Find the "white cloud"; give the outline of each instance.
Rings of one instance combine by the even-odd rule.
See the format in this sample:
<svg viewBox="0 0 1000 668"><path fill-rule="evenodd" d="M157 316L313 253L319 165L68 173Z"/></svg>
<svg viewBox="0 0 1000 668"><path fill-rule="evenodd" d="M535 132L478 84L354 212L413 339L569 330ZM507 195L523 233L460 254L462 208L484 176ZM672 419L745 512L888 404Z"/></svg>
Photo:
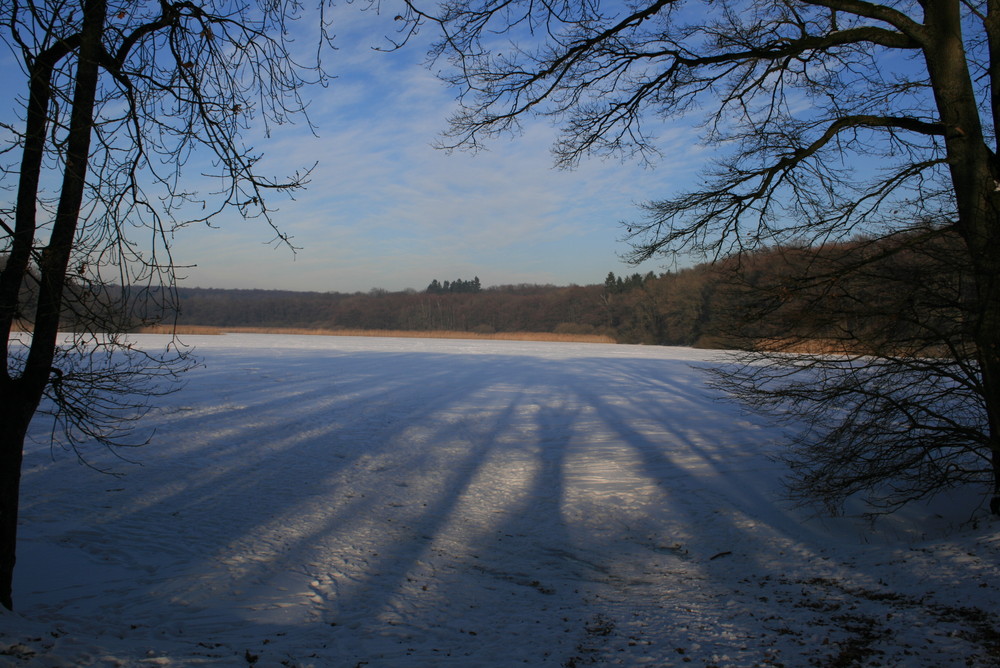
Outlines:
<svg viewBox="0 0 1000 668"><path fill-rule="evenodd" d="M396 53L380 53L370 48L389 27L384 16L348 11L337 29L339 50L328 57L329 68L340 76L326 88L313 89L310 116L319 129L316 138L303 126L279 128L271 139L256 142L269 171L282 175L319 161L308 190L292 202L281 203L274 220L303 248L296 258L261 245L272 237L269 230L230 218L223 231L190 231L179 236L178 261L198 264L186 284L354 291L376 286L391 289L425 286L430 279L481 276L487 284L521 282L600 282L608 271L635 271L619 263L617 255L628 249L615 242L622 232L617 222L637 216L636 203L669 194L675 182L689 177L683 151L651 171L634 164L591 159L572 172L555 171L549 149L558 131L541 120L527 122L520 138L493 141L483 153L443 152L432 147L455 107L454 95L423 65L424 52L412 46ZM686 141L686 134L665 132L667 139Z"/></svg>

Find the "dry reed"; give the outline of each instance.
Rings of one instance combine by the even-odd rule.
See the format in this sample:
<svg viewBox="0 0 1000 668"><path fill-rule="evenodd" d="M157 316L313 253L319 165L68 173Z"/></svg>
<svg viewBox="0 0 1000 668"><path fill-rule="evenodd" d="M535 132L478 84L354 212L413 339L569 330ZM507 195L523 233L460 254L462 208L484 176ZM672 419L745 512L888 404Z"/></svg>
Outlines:
<svg viewBox="0 0 1000 668"><path fill-rule="evenodd" d="M482 333L458 331L369 330L365 329L325 329L262 327L218 327L194 325L180 325L176 327L168 325L157 325L138 329L137 333L192 335L219 335L230 333L343 336L372 337L429 338L525 341L566 342L591 343L615 343L614 339L606 335L533 332L514 332Z"/></svg>
<svg viewBox="0 0 1000 668"><path fill-rule="evenodd" d="M777 352L797 354L819 354L848 355L857 354L856 346L850 346L846 342L830 339L769 338L758 340L753 349L762 352Z"/></svg>

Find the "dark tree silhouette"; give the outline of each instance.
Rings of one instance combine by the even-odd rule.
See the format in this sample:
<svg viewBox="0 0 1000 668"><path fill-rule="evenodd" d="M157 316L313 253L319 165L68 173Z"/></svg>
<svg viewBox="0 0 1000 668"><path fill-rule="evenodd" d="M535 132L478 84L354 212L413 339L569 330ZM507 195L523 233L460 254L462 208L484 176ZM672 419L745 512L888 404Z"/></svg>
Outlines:
<svg viewBox="0 0 1000 668"><path fill-rule="evenodd" d="M28 426L39 407L54 411L69 446L95 441L110 445L129 443L130 423L190 362L175 345L159 356L133 349L118 333L139 321L154 320L170 311L175 275L169 246L172 232L182 225L209 222L228 207L272 225L267 194L303 187L308 171L277 180L259 172L260 155L242 139L251 131L284 123L305 110L299 95L303 85L324 78L318 59L305 67L289 51L290 28L304 10L295 0L234 3L222 0L19 0L0 4L0 37L21 65L26 86L22 115L1 176L15 198L0 211L4 263L0 276L0 326L6 345L6 363L0 375L0 603L10 609L23 444ZM327 41L321 3L312 25L322 50ZM76 332L69 340L60 339L60 327ZM185 178L185 166L191 166L198 179ZM275 228L280 243L289 240Z"/></svg>
<svg viewBox="0 0 1000 668"><path fill-rule="evenodd" d="M964 247L967 283L962 308L967 345L955 346L953 355L927 373L895 356L880 361L906 377L910 400L924 410L939 395L931 389L945 375L969 389L958 420L928 424L921 418L905 437L919 442L932 432L948 431L938 446L966 454L960 465L930 446L885 472L918 497L952 480L946 475L922 476L941 462L945 472L977 465L978 476L991 475L994 511L1000 511L1000 252L1000 170L994 129L1000 109L1000 4L992 1L918 0L884 3L861 0L783 0L778 2L646 0L628 3L455 0L436 8L407 0L400 41L420 25L434 24L442 34L431 54L443 68L443 77L461 91L461 105L443 142L449 147L477 147L486 139L518 130L520 121L536 114L557 120L563 129L554 149L558 165L571 166L590 153L657 158L653 134L667 120L694 124L716 157L696 188L646 205L644 218L629 225L634 261L667 254L698 252L715 259L769 245L810 245L868 234L872 240L930 226L954 232ZM823 451L858 461L859 449L915 420L909 407L893 412L847 417L832 429L858 427L855 451L841 450L836 431L822 430L806 459L816 471ZM887 406L899 403L898 391L879 394L887 376L865 372L851 377L858 398L875 392ZM828 387L814 380L799 387L800 404L827 405ZM750 386L757 393L769 393L783 376ZM869 476L869 468L859 463L860 476ZM776 361L765 352L757 362Z"/></svg>

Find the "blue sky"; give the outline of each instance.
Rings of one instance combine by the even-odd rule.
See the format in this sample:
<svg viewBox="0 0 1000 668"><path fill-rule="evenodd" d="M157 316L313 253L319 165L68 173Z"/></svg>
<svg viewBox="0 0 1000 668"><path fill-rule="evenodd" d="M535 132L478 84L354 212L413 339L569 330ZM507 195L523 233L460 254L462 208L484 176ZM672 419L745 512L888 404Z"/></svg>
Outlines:
<svg viewBox="0 0 1000 668"><path fill-rule="evenodd" d="M654 169L612 160L592 159L571 172L554 170L550 147L557 133L547 121L531 121L520 138L494 140L485 153L445 152L433 147L455 105L454 94L424 66L425 45L417 43L393 54L372 50L394 26L389 18L348 6L340 9L343 20L336 28L338 50L326 58L330 70L339 77L327 88L312 89L310 116L318 131L314 138L304 127L279 128L271 141L256 146L264 152L267 167L280 174L320 160L307 191L280 205L275 220L300 249L296 254L266 244L274 235L257 223L232 218L219 229L192 228L176 238L175 261L199 266L184 272L188 286L275 288L349 292L377 287L391 290L424 288L432 279L449 280L479 276L484 285L523 283L583 284L602 282L607 272L662 271L662 263L651 262L637 268L619 260L627 247L619 241L623 231L619 222L638 216L637 203L667 194L694 169L688 151L675 151ZM685 135L665 128L665 138Z"/></svg>
<svg viewBox="0 0 1000 668"><path fill-rule="evenodd" d="M638 217L637 203L671 194L698 170L697 148L687 143L688 130L663 128L665 158L653 170L631 162L591 159L569 172L554 169L549 149L558 131L544 120L529 121L521 138L494 140L483 153L444 152L433 147L455 105L454 94L424 66L426 42L391 54L373 50L393 26L390 18L349 5L338 8L337 51L326 56L328 69L339 77L326 88L316 87L307 92L316 137L302 124L277 128L269 140L254 143L266 172L283 175L319 161L308 188L293 201L275 201L275 221L299 249L296 253L269 243L274 233L259 221L243 221L235 212L220 219L218 228L192 227L179 231L174 240L174 257L184 286L340 291L423 289L432 279L449 280L479 276L484 285L520 283L584 284L601 282L610 270L617 274L664 269L657 261L636 267L622 263L621 221Z"/></svg>

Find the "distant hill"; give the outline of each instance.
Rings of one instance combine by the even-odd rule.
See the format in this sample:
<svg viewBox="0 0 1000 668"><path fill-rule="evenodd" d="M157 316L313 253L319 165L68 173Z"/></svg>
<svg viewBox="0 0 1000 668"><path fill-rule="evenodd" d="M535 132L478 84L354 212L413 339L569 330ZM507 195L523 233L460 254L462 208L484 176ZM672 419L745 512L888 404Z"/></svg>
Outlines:
<svg viewBox="0 0 1000 668"><path fill-rule="evenodd" d="M337 293L189 288L178 288L178 324L226 327L283 327L333 329L401 330L418 331L443 330L487 333L532 331L537 332L607 333L611 331L602 285L568 287L520 285L493 287L477 291L431 292L373 290L368 293Z"/></svg>
<svg viewBox="0 0 1000 668"><path fill-rule="evenodd" d="M184 326L296 329L466 332L488 334L529 332L608 337L618 342L722 348L758 346L816 344L858 352L918 351L922 354L962 354L960 350L935 349L943 332L960 341L965 295L967 263L961 243L945 230L932 229L882 240L857 239L811 247L770 248L664 274L607 275L603 284L562 286L521 284L483 288L478 277L471 280L431 281L426 290L385 291L377 288L365 293L312 292L177 287L170 297L161 289L129 288L128 298L129 322L137 329L159 320ZM75 314L92 314L101 303L118 304L121 288L101 287L114 298L106 300L83 285L67 290L66 327L73 327ZM32 313L33 294L24 295L24 314Z"/></svg>

